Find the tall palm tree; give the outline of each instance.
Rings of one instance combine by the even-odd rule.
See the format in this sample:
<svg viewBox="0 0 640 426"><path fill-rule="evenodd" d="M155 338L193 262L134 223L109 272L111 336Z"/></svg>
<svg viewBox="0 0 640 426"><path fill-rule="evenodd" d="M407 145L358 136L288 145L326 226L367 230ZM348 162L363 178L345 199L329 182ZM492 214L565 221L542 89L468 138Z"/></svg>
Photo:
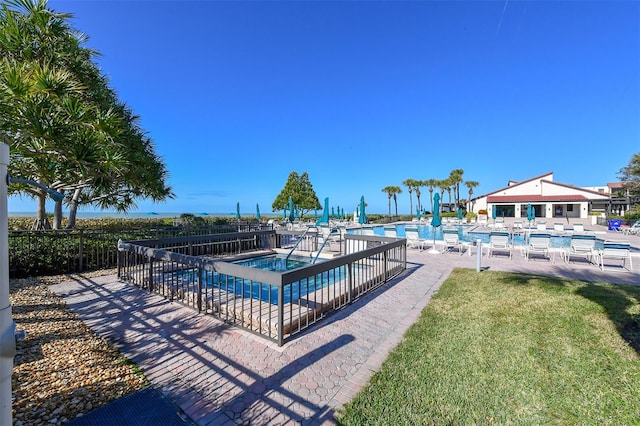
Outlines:
<svg viewBox="0 0 640 426"><path fill-rule="evenodd" d="M444 198L444 193L447 189L449 186L448 180L447 179L443 179L441 180L437 180L437 185L436 185L440 190L440 199L443 200ZM440 207L441 212L442 210L442 205L445 203L441 202Z"/></svg>
<svg viewBox="0 0 640 426"><path fill-rule="evenodd" d="M425 185L425 181L419 179L416 183L415 189L417 200L417 206L419 211L422 212L421 193L421 188Z"/></svg>
<svg viewBox="0 0 640 426"><path fill-rule="evenodd" d="M395 201L396 209L396 216L397 214L397 194L402 192L401 188L397 186L388 186L384 188L381 191L387 193L388 197L388 205L389 217L391 217L391 201L392 197Z"/></svg>
<svg viewBox="0 0 640 426"><path fill-rule="evenodd" d="M435 187L438 186L438 181L435 179L431 178L425 181L422 181L422 186L426 186L429 188L430 198L430 209L433 214L433 192Z"/></svg>
<svg viewBox="0 0 640 426"><path fill-rule="evenodd" d="M409 212L411 215L413 211L412 202L412 192L416 189L418 188L419 181L410 178L403 181L403 185L406 186L409 193L410 203L410 208Z"/></svg>
<svg viewBox="0 0 640 426"><path fill-rule="evenodd" d="M469 199L468 201L471 202L473 193L473 188L477 187L479 184L479 182L475 181L465 181L464 183L468 189ZM473 210L472 208L468 210Z"/></svg>
<svg viewBox="0 0 640 426"><path fill-rule="evenodd" d="M456 210L459 206L460 202L460 185L463 181L463 177L464 169L455 169L450 172L449 180L452 184L453 194L454 192L455 206Z"/></svg>

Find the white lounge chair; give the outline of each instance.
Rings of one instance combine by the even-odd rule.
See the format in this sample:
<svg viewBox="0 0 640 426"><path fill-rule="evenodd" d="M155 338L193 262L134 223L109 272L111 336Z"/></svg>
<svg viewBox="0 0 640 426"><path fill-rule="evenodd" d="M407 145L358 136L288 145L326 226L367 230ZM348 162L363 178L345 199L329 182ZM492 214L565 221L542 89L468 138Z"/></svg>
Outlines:
<svg viewBox="0 0 640 426"><path fill-rule="evenodd" d="M584 232L584 225L581 223L575 223L571 226L573 226L573 232Z"/></svg>
<svg viewBox="0 0 640 426"><path fill-rule="evenodd" d="M563 223L557 222L553 224L553 227L554 231L559 232L564 232L564 227Z"/></svg>
<svg viewBox="0 0 640 426"><path fill-rule="evenodd" d="M443 253L451 251L457 249L460 255L462 255L462 251L463 247L459 238L458 231L455 229L443 229L443 240L444 244Z"/></svg>
<svg viewBox="0 0 640 426"><path fill-rule="evenodd" d="M551 235L547 233L531 233L529 237L528 243L525 249L526 260L530 260L532 254L540 254L545 257L549 258L553 264L554 262L554 256L551 251L550 248Z"/></svg>
<svg viewBox="0 0 640 426"><path fill-rule="evenodd" d="M565 262L569 263L572 255L585 256L589 262L593 262L598 253L595 248L596 244L596 236L591 234L575 234L571 236L570 247L567 248L562 252Z"/></svg>
<svg viewBox="0 0 640 426"><path fill-rule="evenodd" d="M619 229L623 234L628 235L640 235L640 220L637 220L636 222L629 227L620 227Z"/></svg>
<svg viewBox="0 0 640 426"><path fill-rule="evenodd" d="M544 221L538 221L540 222L536 222L536 230L542 231L546 231L547 229L546 222Z"/></svg>
<svg viewBox="0 0 640 426"><path fill-rule="evenodd" d="M426 239L420 237L417 228L405 228L405 232L407 243L407 248L418 248L420 251L426 247Z"/></svg>
<svg viewBox="0 0 640 426"><path fill-rule="evenodd" d="M397 231L395 226L391 227L384 226L384 236L387 237L397 238Z"/></svg>
<svg viewBox="0 0 640 426"><path fill-rule="evenodd" d="M508 232L493 231L489 234L488 257L490 257L496 251L509 253L508 254L510 260L512 257L512 246L510 242L510 236Z"/></svg>
<svg viewBox="0 0 640 426"><path fill-rule="evenodd" d="M603 249L599 251L600 266L603 271L605 270L605 260L610 259L623 260L622 265L623 269L628 259L629 263L628 271L632 271L632 261L630 247L630 243L627 241L605 241L603 245Z"/></svg>

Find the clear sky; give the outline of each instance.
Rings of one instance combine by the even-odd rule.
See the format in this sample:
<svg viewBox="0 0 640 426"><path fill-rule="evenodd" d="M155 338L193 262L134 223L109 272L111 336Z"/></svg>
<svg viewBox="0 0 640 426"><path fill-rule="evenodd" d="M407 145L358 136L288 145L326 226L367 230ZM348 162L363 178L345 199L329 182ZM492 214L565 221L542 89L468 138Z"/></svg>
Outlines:
<svg viewBox="0 0 640 426"><path fill-rule="evenodd" d="M56 0L48 3L56 11L73 13L72 26L90 36L87 46L103 54L97 61L121 99L133 109L166 164L176 198L159 205L140 199L137 212L234 213L238 201L244 214L253 214L257 202L266 214L292 171L308 173L321 205L327 196L331 204L352 212L363 194L370 212L387 213L388 199L382 188L392 185L403 188L398 200L399 214L409 214L409 196L403 180L445 179L453 169L464 169L463 180L479 181L474 197L501 188L510 180L523 180L552 171L557 182L590 187L618 181L618 172L640 148L640 1L106 1ZM36 211L34 200L11 198L9 211Z"/></svg>

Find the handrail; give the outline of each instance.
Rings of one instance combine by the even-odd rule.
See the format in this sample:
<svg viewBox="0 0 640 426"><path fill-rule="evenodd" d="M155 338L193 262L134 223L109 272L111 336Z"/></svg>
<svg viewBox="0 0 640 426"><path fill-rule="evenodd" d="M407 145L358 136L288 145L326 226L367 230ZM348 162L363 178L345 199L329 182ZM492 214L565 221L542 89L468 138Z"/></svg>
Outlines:
<svg viewBox="0 0 640 426"><path fill-rule="evenodd" d="M302 235L301 235L296 243L287 255L285 259L285 263L286 262L290 259L289 258L296 249L300 243L306 236L306 235L310 230L313 227L308 227Z"/></svg>
<svg viewBox="0 0 640 426"><path fill-rule="evenodd" d="M335 233L336 229L334 228L335 229L330 229L330 230L326 238L325 239L323 234L323 242L316 255L311 263L315 264L321 253L323 249L329 240L331 236L331 235Z"/></svg>

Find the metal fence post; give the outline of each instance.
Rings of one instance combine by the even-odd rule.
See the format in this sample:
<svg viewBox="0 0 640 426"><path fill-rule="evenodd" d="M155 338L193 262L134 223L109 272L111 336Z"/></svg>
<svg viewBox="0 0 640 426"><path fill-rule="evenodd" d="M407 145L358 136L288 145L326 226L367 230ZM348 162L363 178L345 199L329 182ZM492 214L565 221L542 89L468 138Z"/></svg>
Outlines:
<svg viewBox="0 0 640 426"><path fill-rule="evenodd" d="M79 270L82 271L84 270L83 259L83 229L79 229L79 248L78 252L79 258Z"/></svg>

